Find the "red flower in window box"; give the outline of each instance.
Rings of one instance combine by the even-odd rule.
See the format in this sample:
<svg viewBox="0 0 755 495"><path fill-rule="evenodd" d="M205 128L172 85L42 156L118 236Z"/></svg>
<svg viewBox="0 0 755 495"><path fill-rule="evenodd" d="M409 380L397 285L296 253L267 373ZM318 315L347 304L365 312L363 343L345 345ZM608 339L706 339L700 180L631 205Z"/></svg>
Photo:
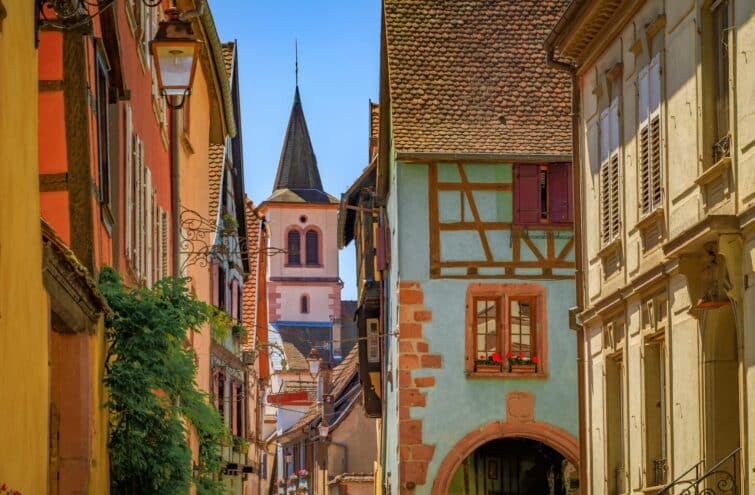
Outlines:
<svg viewBox="0 0 755 495"><path fill-rule="evenodd" d="M477 373L500 373L502 370L502 359L498 353L494 353L487 357L484 355L480 355L478 359L475 360L475 366L474 371Z"/></svg>
<svg viewBox="0 0 755 495"><path fill-rule="evenodd" d="M529 357L520 352L516 356L509 352L508 359L509 371L513 373L536 373L540 360L535 356Z"/></svg>

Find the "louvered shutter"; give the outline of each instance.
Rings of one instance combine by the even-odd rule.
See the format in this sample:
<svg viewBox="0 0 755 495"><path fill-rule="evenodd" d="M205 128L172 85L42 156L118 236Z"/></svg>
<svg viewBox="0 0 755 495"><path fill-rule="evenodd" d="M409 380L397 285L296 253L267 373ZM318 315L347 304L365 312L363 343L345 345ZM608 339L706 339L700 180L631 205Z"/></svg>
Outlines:
<svg viewBox="0 0 755 495"><path fill-rule="evenodd" d="M145 239L145 254L144 275L146 279L147 286L151 287L153 282L152 277L153 274L152 269L153 260L152 245L152 220L153 212L152 199L153 201L151 169L146 168L145 195L145 221L142 227L143 235Z"/></svg>
<svg viewBox="0 0 755 495"><path fill-rule="evenodd" d="M569 177L570 164L550 164L548 171L548 177L550 212L550 221L554 223L570 222L572 218L571 213Z"/></svg>
<svg viewBox="0 0 755 495"><path fill-rule="evenodd" d="M638 169L640 190L639 195L639 201L642 215L648 214L651 210L651 182L650 159L650 144L648 112L649 108L649 71L647 66L639 72L637 83L638 87L638 111L639 133L639 157L640 161Z"/></svg>
<svg viewBox="0 0 755 495"><path fill-rule="evenodd" d="M134 236L134 247L135 271L138 277L141 277L143 273L143 237L142 233L143 217L144 193L145 170L144 163L144 152L143 143L137 135L135 142L136 147L135 174L135 207L133 224Z"/></svg>
<svg viewBox="0 0 755 495"><path fill-rule="evenodd" d="M661 128L660 121L661 75L660 54L656 54L651 62L649 74L649 117L650 121L649 125L650 157L651 208L654 209L661 206L663 195L662 172Z"/></svg>
<svg viewBox="0 0 755 495"><path fill-rule="evenodd" d="M238 311L238 305L239 303L237 286L238 288L238 282L235 278L231 282L231 310L230 312L233 319L237 319Z"/></svg>
<svg viewBox="0 0 755 495"><path fill-rule="evenodd" d="M237 397L237 390L235 380L231 380L230 384L231 394L231 402L230 406L231 410L231 426L232 432L234 436L238 436L237 419L238 410Z"/></svg>
<svg viewBox="0 0 755 495"><path fill-rule="evenodd" d="M126 103L124 107L125 131L124 141L125 147L125 215L125 250L126 258L130 261L132 260L133 240L133 217L134 199L133 195L134 169L134 157L132 127L132 112L130 104Z"/></svg>
<svg viewBox="0 0 755 495"><path fill-rule="evenodd" d="M539 170L539 165L533 164L520 164L516 166L516 181L514 185L515 197L515 222L519 224L535 224L539 223L541 209L540 200Z"/></svg>
<svg viewBox="0 0 755 495"><path fill-rule="evenodd" d="M620 175L619 138L619 103L618 98L614 98L610 107L610 124L609 122L611 140L610 141L611 165L611 203L610 207L611 213L611 238L613 239L619 235L621 222L620 213Z"/></svg>

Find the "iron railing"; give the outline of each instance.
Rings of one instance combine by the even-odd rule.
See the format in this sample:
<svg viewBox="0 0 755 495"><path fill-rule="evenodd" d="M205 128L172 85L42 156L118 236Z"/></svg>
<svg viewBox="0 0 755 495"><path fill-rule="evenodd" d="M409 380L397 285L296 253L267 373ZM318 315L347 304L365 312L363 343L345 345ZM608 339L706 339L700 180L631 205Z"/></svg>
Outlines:
<svg viewBox="0 0 755 495"><path fill-rule="evenodd" d="M701 460L659 491L657 495L720 495L727 494L738 495L739 454L741 449L737 448L710 468L704 471L705 460Z"/></svg>

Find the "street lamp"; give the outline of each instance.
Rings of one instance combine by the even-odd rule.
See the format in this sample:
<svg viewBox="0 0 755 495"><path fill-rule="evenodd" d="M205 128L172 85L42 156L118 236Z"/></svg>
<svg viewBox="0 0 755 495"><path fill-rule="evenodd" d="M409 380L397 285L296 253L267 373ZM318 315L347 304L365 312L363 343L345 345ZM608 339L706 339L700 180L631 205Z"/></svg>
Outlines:
<svg viewBox="0 0 755 495"><path fill-rule="evenodd" d="M185 98L190 93L195 73L201 42L195 37L191 22L180 18L181 11L176 8L170 8L165 11L168 20L160 22L158 30L154 38L150 43L150 49L155 62L159 88L163 94L169 97L176 96L183 96L179 104L168 103L174 108L182 108Z"/></svg>
<svg viewBox="0 0 755 495"><path fill-rule="evenodd" d="M309 365L309 372L313 379L315 379L319 373L322 362L321 358L317 349L313 347L310 351L308 356L306 359Z"/></svg>

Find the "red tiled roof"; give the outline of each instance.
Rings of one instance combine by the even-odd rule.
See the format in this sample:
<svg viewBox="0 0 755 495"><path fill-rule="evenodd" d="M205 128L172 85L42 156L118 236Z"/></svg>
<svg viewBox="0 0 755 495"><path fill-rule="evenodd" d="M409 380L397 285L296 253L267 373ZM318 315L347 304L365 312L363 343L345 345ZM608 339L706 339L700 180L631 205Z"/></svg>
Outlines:
<svg viewBox="0 0 755 495"><path fill-rule="evenodd" d="M233 63L235 47L235 42L226 42L221 45L222 49L222 56L227 77L231 84L232 84Z"/></svg>
<svg viewBox="0 0 755 495"><path fill-rule="evenodd" d="M224 158L225 146L220 144L210 144L208 160L209 160L209 182L208 186L209 194L209 219L212 223L216 221L220 205L220 198L224 165Z"/></svg>
<svg viewBox="0 0 755 495"><path fill-rule="evenodd" d="M567 4L567 0L432 0L384 0L389 87L395 148L400 152L533 154L569 154L571 147L570 106L570 81L567 74L546 65L543 42Z"/></svg>
<svg viewBox="0 0 755 495"><path fill-rule="evenodd" d="M254 340L254 336L257 332L256 324L257 322L256 314L257 310L257 281L259 270L260 257L259 254L259 234L261 226L261 219L257 214L256 209L252 201L245 197L246 219L247 250L249 258L249 271L245 289L242 294L242 324L247 330L247 339L244 345L245 350L252 350Z"/></svg>

